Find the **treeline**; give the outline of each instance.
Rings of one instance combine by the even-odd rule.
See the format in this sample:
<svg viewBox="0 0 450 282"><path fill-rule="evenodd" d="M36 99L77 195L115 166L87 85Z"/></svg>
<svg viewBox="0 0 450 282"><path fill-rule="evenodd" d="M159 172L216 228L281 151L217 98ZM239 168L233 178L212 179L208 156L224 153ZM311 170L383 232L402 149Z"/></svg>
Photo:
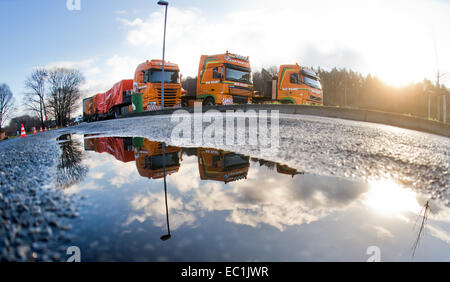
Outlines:
<svg viewBox="0 0 450 282"><path fill-rule="evenodd" d="M421 82L411 84L401 87L395 87L388 85L375 76L370 75L364 76L359 73L345 69L339 69L335 68L329 71L318 68L317 71L321 79L324 95L324 105L377 110L402 114L412 115L427 118L428 112L428 97L429 93L433 93L450 94L448 90L441 84L439 88L429 80L425 79ZM440 97L432 96L430 108L431 110L431 118L442 120L442 105L438 107ZM450 114L449 109L450 103L447 98L447 116Z"/></svg>
<svg viewBox="0 0 450 282"><path fill-rule="evenodd" d="M445 93L450 94L448 90L442 84L439 88L429 80L425 79L421 82L412 84L402 87L394 87L386 84L377 77L370 75L364 76L360 73L345 69L339 69L335 68L328 71L321 68L315 69L320 77L324 95L324 105L331 106L345 107L375 110L412 115L424 118L428 117L428 93ZM259 91L263 89L264 81L270 80L278 74L278 68L274 66L253 72L253 76L254 90ZM431 118L442 121L443 114L442 109L442 98L433 95L431 99ZM447 120L449 119L450 113L450 96L447 100Z"/></svg>
<svg viewBox="0 0 450 282"><path fill-rule="evenodd" d="M29 113L9 119L9 125L4 127L6 119L12 115L11 110L15 108L13 105L12 93L7 85L1 85L0 90L0 102L5 99L1 97L7 97L10 101L7 107L2 105L0 108L0 131L6 132L8 136L16 134L20 129L22 123L28 132L33 127L39 128L52 127L57 126L61 127L67 125L72 119L73 113L80 107L82 94L80 87L84 81L84 77L79 70L67 68L53 68L49 69L43 68L35 68L25 80L24 85L26 90L23 100L23 106ZM5 115L4 111L5 107L7 110Z"/></svg>

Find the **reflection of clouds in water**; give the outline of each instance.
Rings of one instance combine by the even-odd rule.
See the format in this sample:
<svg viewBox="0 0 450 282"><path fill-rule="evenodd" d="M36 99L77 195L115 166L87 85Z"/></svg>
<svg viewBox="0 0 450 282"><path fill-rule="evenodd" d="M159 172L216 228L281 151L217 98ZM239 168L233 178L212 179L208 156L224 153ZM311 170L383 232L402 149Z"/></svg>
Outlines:
<svg viewBox="0 0 450 282"><path fill-rule="evenodd" d="M343 209L358 198L368 189L368 188L352 182L342 180L323 177L316 177L308 175L302 176L297 176L293 179L289 176L281 176L276 179L272 179L267 183L263 177L268 173L266 168L261 167L256 169L256 174L241 184L237 183L231 184L233 188L233 193L228 193L235 206L227 220L235 223L248 225L256 227L263 223L268 224L282 231L286 226L299 225L306 223L310 223L324 217L337 210Z"/></svg>
<svg viewBox="0 0 450 282"><path fill-rule="evenodd" d="M447 243L448 244L450 244L450 234L447 232L436 226L434 226L429 224L428 223L427 228L430 232L432 236L437 238Z"/></svg>
<svg viewBox="0 0 450 282"><path fill-rule="evenodd" d="M89 154L87 158L83 161L89 168L91 172L89 177L96 179L102 179L107 171L108 181L111 185L119 188L120 187L125 184L132 183L139 180L140 176L136 172L136 167L135 162L130 162L126 163L116 160L113 156L106 153L97 153L93 154Z"/></svg>
<svg viewBox="0 0 450 282"><path fill-rule="evenodd" d="M170 183L174 185L178 191L182 192L186 192L199 187L201 179L198 176L198 167L197 158L193 156L183 156L183 162L179 169L178 173L174 173L174 174L167 178L168 183ZM185 177L177 177L177 175L182 175Z"/></svg>
<svg viewBox="0 0 450 282"><path fill-rule="evenodd" d="M77 184L73 185L68 188L64 190L64 193L71 195L76 194L84 190L101 190L103 187L97 183L93 181L87 181L89 182L84 182L81 184Z"/></svg>
<svg viewBox="0 0 450 282"><path fill-rule="evenodd" d="M134 162L126 163L121 163L121 161L119 166L114 166L114 175L110 180L109 178L109 183L114 186L120 188L122 185L135 182L135 181L139 180L140 175L136 175L136 167Z"/></svg>
<svg viewBox="0 0 450 282"><path fill-rule="evenodd" d="M248 179L230 183L226 185L216 181L199 181L193 177L193 169L198 170L197 164L192 162L190 166L183 164L179 172L168 177L168 182L183 194L182 198L174 199L169 190L169 203L171 228L174 230L182 224L193 224L197 215L207 211L230 211L226 220L233 223L248 225L254 227L266 224L281 230L289 226L312 222L320 219L337 210L343 209L359 197L367 188L352 182L330 178L307 176L296 176L293 180L290 176L266 177L271 174L266 167L251 167ZM132 207L140 213L131 217L128 222L136 219L142 222L147 217L151 217L159 227L165 224L165 210L163 193L152 193L136 196L132 201Z"/></svg>
<svg viewBox="0 0 450 282"><path fill-rule="evenodd" d="M125 226L136 220L142 223L148 218L150 218L155 226L162 227L166 226L165 199L164 192L153 192L155 193L140 194L133 197L131 201L131 205L134 210L139 211L139 213L131 215L126 219ZM174 230L183 225L191 225L196 221L193 212L188 210L180 197L175 198L168 193L168 201L170 220L170 227Z"/></svg>

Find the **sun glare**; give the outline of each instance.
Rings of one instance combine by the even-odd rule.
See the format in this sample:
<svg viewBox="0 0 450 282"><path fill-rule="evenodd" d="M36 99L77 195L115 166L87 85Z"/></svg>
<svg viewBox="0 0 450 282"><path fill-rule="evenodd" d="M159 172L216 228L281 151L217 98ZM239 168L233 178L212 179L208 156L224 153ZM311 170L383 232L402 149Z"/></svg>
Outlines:
<svg viewBox="0 0 450 282"><path fill-rule="evenodd" d="M421 209L421 207L417 200L416 193L409 189L399 187L395 182L388 180L382 180L370 182L370 189L366 196L364 203L369 207L375 210L377 213L389 216L401 216L406 213L410 212L418 214Z"/></svg>

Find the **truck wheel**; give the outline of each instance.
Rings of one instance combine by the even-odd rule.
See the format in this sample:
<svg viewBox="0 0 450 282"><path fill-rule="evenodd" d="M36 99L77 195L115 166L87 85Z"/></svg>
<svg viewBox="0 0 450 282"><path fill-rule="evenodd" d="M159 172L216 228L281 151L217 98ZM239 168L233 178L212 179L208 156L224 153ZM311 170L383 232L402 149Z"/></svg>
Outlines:
<svg viewBox="0 0 450 282"><path fill-rule="evenodd" d="M212 97L208 97L203 101L203 105L206 106L214 106L215 104L215 102L213 98Z"/></svg>
<svg viewBox="0 0 450 282"><path fill-rule="evenodd" d="M290 100L283 100L282 99L281 104L284 104L291 105L295 103Z"/></svg>
<svg viewBox="0 0 450 282"><path fill-rule="evenodd" d="M117 119L119 118L120 114L120 108L116 108L114 111L114 118Z"/></svg>

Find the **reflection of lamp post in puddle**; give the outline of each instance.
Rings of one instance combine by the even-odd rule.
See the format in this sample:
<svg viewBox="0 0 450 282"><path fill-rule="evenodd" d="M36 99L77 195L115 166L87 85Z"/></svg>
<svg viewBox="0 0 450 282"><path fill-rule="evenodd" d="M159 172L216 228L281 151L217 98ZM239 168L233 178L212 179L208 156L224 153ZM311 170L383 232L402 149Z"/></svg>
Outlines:
<svg viewBox="0 0 450 282"><path fill-rule="evenodd" d="M162 236L159 238L163 241L165 241L171 238L169 222L169 216L168 209L167 194L166 177L166 173L165 154L165 142L162 143L163 162L163 170L164 184L165 200L166 214L167 226L168 234Z"/></svg>

